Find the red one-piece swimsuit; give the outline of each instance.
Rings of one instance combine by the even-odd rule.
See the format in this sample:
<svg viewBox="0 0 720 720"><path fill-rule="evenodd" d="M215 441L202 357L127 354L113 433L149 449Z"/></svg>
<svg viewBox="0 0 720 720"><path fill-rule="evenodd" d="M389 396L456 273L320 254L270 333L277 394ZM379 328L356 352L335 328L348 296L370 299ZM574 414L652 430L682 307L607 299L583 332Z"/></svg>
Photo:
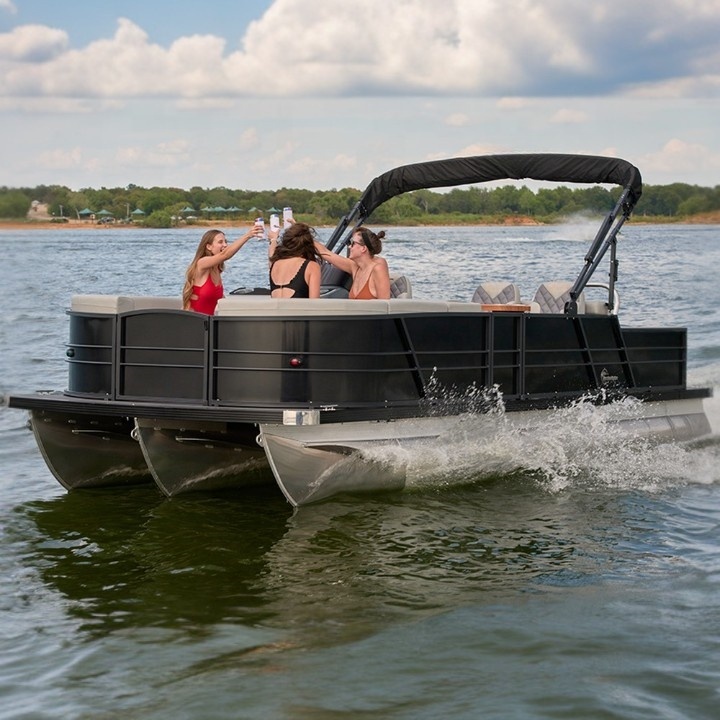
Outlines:
<svg viewBox="0 0 720 720"><path fill-rule="evenodd" d="M198 299L191 299L190 304L190 308L195 311L209 315L214 315L218 300L222 298L224 294L222 281L217 285L214 284L209 274L205 282L202 286L193 285L193 295Z"/></svg>

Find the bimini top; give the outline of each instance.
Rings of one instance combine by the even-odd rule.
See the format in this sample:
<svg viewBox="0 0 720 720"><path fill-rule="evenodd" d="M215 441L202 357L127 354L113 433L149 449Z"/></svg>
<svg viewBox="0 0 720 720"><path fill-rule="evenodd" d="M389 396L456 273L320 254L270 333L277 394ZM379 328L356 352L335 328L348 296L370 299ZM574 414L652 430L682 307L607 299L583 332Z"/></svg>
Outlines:
<svg viewBox="0 0 720 720"><path fill-rule="evenodd" d="M627 161L617 158L569 154L501 154L447 159L401 166L388 171L377 177L368 185L359 200L348 214L342 218L326 243L328 249L339 252L347 245L352 234L352 229L341 239L351 222L358 228L377 207L393 197L411 191L426 188L448 187L507 179L531 179L544 181L620 185L623 189L613 209L605 217L585 257L585 265L569 292L570 302L566 304L565 313L576 314L577 299L606 253L610 248L613 266L610 273L608 306L612 311L614 281L616 276L615 257L616 237L624 221L629 218L642 193L642 181L639 169ZM328 285L339 284L336 269L327 267L323 271L323 282Z"/></svg>
<svg viewBox="0 0 720 720"><path fill-rule="evenodd" d="M419 163L397 167L378 176L368 185L359 201L360 213L367 218L378 206L397 195L417 189L445 187L507 179L531 179L548 181L582 183L606 183L619 185L629 189L631 197L627 198L633 208L642 194L642 181L640 171L632 164L622 159L609 157L567 154L501 154L493 155L455 158Z"/></svg>

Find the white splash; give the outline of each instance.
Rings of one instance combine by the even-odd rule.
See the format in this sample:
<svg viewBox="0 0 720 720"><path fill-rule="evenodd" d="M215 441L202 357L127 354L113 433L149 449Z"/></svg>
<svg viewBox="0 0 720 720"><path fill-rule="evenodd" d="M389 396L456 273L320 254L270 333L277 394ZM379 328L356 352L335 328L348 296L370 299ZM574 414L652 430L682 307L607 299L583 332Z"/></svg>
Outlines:
<svg viewBox="0 0 720 720"><path fill-rule="evenodd" d="M580 399L569 406L544 412L531 420L516 413L505 413L499 396L471 392L470 403L485 404L486 411L481 413L468 412L454 417L444 433L436 439L414 443L411 447L386 446L373 451L374 456L395 467L405 466L407 488L416 488L461 485L520 473L554 494L573 487L631 490L655 492L690 483L710 484L720 481L720 438L714 437L699 443L659 442L632 434L618 421L640 417L643 404L632 397L599 406L591 397ZM446 402L452 406L459 400L452 392ZM487 403L495 403L488 411Z"/></svg>

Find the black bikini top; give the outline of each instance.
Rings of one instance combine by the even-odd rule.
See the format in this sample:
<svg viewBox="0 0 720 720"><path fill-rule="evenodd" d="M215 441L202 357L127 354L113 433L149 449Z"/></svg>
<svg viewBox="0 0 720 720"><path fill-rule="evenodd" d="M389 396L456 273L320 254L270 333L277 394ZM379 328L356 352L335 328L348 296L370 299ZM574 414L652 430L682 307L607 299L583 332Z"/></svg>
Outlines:
<svg viewBox="0 0 720 720"><path fill-rule="evenodd" d="M272 292L277 289L288 288L294 291L293 298L309 298L309 287L304 276L305 270L310 260L305 260L301 265L291 280L287 283L282 285L275 283L272 277L272 267L269 274L270 291Z"/></svg>

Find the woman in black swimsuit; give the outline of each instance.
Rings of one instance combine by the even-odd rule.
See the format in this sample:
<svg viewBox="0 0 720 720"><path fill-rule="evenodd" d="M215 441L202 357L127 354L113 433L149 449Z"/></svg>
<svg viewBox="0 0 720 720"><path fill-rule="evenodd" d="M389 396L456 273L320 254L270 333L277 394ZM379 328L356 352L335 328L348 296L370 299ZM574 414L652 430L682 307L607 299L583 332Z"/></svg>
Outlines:
<svg viewBox="0 0 720 720"><path fill-rule="evenodd" d="M269 261L270 267L269 276L271 295L276 298L319 298L321 277L319 258L315 245L315 231L305 223L295 223L283 232L281 244L277 244L277 233L270 233Z"/></svg>

